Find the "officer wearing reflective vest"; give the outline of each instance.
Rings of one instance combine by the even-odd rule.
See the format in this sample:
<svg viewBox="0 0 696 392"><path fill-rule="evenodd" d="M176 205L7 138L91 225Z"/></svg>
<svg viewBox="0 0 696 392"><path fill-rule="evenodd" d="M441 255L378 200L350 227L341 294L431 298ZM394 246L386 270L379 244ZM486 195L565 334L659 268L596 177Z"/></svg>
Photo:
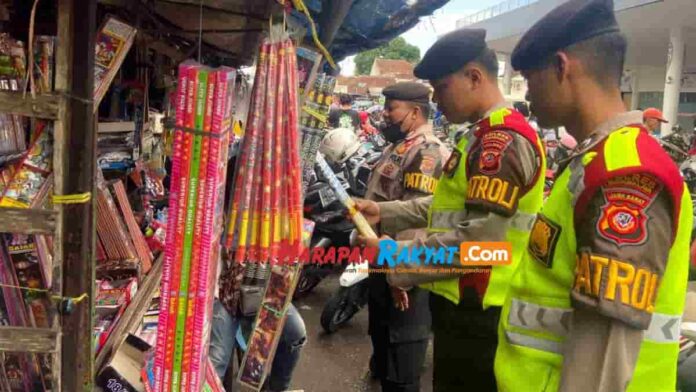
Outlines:
<svg viewBox="0 0 696 392"><path fill-rule="evenodd" d="M542 145L537 135L521 114L506 105L497 83L498 65L496 54L485 44L485 31L480 29L461 29L443 36L428 51L414 73L418 78L429 80L434 89L434 100L449 120L455 123L473 123L469 131L459 140L455 150L446 163L433 196L407 201L384 202L358 201L358 207L371 223L379 224L382 232L396 232L411 228L428 228L425 233L411 241L397 241L398 249L395 253L418 249L456 249L450 265L426 263L423 255L403 266L421 270L387 274L387 280L392 286L406 288L418 285L429 290L434 340L434 392L459 391L468 385L477 391L496 391L493 360L497 342L497 324L508 284L528 239L532 222L542 203L544 177L540 175L545 165ZM459 246L464 241L502 242L511 250L508 264L474 269L460 258ZM363 240L369 246L378 246L377 240Z"/></svg>
<svg viewBox="0 0 696 392"><path fill-rule="evenodd" d="M541 127L563 126L579 143L564 166L534 224L529 244L512 282L501 316L500 335L495 368L500 391L675 391L680 319L684 307L688 270L689 244L692 226L692 206L689 193L676 166L642 124L642 112L625 112L619 88L627 42L618 28L612 0L572 0L557 7L535 24L521 39L512 53L512 64L528 81L527 97Z"/></svg>

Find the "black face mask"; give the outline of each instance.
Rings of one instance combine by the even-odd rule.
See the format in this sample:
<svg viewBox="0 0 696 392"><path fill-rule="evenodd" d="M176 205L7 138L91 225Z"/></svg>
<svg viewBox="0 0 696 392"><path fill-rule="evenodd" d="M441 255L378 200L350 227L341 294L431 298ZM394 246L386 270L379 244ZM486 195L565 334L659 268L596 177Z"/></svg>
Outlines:
<svg viewBox="0 0 696 392"><path fill-rule="evenodd" d="M405 119L408 115L407 113L402 119L402 120L396 123L390 123L382 122L379 127L380 131L388 143L397 143L405 138L406 134L400 129Z"/></svg>

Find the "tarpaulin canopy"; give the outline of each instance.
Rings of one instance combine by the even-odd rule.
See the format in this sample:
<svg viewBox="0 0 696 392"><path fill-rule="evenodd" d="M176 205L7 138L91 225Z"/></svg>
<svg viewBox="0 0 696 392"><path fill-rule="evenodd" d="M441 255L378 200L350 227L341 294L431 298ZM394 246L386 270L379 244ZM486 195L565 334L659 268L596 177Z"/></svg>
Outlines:
<svg viewBox="0 0 696 392"><path fill-rule="evenodd" d="M340 22L340 26L328 48L335 60L339 61L348 56L377 47L388 42L416 25L420 17L430 15L450 0L346 0L351 5L345 18ZM309 9L316 23L320 35L323 29L331 28L330 24L320 22L329 20L328 16L335 11L336 3L340 3L340 0L305 0L305 4ZM301 13L293 10L293 15L298 22L308 26L306 19ZM311 33L308 27L307 40L311 42Z"/></svg>

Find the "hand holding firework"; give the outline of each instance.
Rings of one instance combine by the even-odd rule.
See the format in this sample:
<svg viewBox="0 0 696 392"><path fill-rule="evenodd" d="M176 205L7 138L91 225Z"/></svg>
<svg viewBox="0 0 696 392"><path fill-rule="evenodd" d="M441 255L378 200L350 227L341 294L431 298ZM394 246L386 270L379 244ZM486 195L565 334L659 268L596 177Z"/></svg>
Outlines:
<svg viewBox="0 0 696 392"><path fill-rule="evenodd" d="M319 169L324 177L329 181L329 184L338 199L348 210L349 215L361 235L368 238L379 238L366 219L358 210L355 202L348 194L338 180L321 153L317 153L317 162Z"/></svg>

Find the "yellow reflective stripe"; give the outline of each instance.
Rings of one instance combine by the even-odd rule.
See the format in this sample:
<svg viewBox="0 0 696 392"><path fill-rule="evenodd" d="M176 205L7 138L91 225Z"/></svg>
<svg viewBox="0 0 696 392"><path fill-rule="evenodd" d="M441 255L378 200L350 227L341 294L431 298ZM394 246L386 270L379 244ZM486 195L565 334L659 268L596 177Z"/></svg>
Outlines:
<svg viewBox="0 0 696 392"><path fill-rule="evenodd" d="M502 108L498 110L493 112L490 116L490 125L491 127L499 125L503 125L505 122L505 117L510 114L513 113L507 108Z"/></svg>
<svg viewBox="0 0 696 392"><path fill-rule="evenodd" d="M610 134L605 144L604 149L605 164L607 171L612 171L630 167L640 166L641 163L637 148L636 141L641 129L634 127L624 127Z"/></svg>

